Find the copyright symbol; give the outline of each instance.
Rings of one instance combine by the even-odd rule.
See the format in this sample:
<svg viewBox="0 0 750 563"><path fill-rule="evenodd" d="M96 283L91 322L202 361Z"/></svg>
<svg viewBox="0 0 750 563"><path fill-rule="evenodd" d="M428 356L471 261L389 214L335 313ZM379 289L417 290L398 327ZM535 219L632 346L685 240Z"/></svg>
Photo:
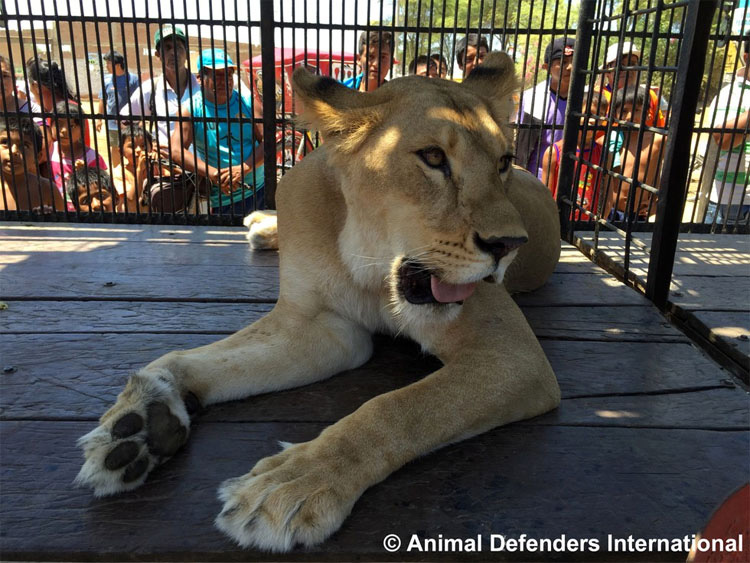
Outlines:
<svg viewBox="0 0 750 563"><path fill-rule="evenodd" d="M383 545L386 551L390 552L394 552L398 551L401 546L401 539L395 534L390 534L385 537L383 541Z"/></svg>

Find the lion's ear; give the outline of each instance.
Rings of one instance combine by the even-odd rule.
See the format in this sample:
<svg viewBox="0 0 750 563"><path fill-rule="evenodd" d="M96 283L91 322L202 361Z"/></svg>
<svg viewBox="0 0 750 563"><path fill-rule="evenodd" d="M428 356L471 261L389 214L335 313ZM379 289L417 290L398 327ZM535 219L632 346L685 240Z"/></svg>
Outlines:
<svg viewBox="0 0 750 563"><path fill-rule="evenodd" d="M518 87L518 82L513 61L509 55L503 52L491 52L486 57L483 63L473 69L471 73L462 84L473 92L491 101L494 112L500 120L507 123L514 108L513 96Z"/></svg>
<svg viewBox="0 0 750 563"><path fill-rule="evenodd" d="M319 130L326 142L334 143L337 148L345 152L350 152L356 149L372 129L382 121L386 99L380 89L372 93L363 93L350 89L331 78L314 75L301 66L293 72L292 83L295 94L302 103L303 109L297 120L311 129Z"/></svg>

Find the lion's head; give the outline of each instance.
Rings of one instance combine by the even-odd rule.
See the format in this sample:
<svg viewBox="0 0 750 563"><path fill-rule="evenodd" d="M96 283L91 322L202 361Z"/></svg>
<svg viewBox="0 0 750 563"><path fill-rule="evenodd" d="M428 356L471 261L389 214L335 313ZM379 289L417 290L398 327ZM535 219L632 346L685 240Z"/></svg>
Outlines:
<svg viewBox="0 0 750 563"><path fill-rule="evenodd" d="M393 80L372 93L360 93L346 88L331 79L315 76L299 68L294 75L295 91L304 104L303 121L323 134L328 162L338 177L346 204L347 215L338 241L341 255L356 283L375 289L387 280L393 302L401 312L418 306L420 317L429 310L447 317L455 315L463 301L472 295L480 282L502 280L507 268L529 236L523 218L509 196L509 189L524 172L513 168L513 133L508 125L517 83L511 58L503 53L492 53L462 84L413 76Z"/></svg>

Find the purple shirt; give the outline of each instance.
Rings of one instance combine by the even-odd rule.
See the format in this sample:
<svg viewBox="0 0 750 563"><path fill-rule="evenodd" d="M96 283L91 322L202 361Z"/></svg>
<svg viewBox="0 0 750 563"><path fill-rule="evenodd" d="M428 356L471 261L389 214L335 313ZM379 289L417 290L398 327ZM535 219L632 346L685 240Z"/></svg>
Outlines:
<svg viewBox="0 0 750 563"><path fill-rule="evenodd" d="M524 92L521 104L520 113L522 117L521 123L532 123L538 126L541 120L545 125L555 125L556 129L546 128L539 130L539 139L533 146L529 147L529 156L526 167L530 172L535 173L540 180L542 176L542 157L549 146L563 138L563 129L567 104L567 99L559 98L549 90L547 81L541 89L541 84ZM533 109L531 106L532 100L533 95Z"/></svg>

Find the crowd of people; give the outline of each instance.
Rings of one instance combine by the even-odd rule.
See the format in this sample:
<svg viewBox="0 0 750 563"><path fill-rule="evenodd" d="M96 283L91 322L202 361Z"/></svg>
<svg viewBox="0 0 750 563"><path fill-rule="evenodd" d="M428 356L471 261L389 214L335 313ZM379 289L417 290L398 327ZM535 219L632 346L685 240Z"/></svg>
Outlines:
<svg viewBox="0 0 750 563"><path fill-rule="evenodd" d="M0 154L4 209L137 212L186 210L189 198L203 200L207 212L241 215L264 204L263 152L259 149L263 132L252 119L262 117L262 110L249 91L236 84L237 67L225 51L213 48L201 51L195 75L188 69L188 39L180 26L164 25L154 35L155 56L161 63L161 74L142 82L125 68L123 55L113 51L103 57L108 68L96 107L95 131L106 131L107 163L93 147L80 101L66 81L60 65L33 57L26 62L26 80L17 83L8 60L0 56L2 109L12 117L0 120ZM562 140L576 44L572 37L553 38L544 50L541 67L547 78L521 93L517 115L516 163L542 180L556 197L560 188L575 201L574 217L580 220L602 217L616 221L653 221L665 145L668 106L655 90L640 83L641 54L636 45L626 42L610 45L594 82L586 86L580 129L575 154L577 163L571 188L558 185L563 153ZM747 136L736 131L746 126L750 109L748 70L750 38L743 42L743 66L706 111L712 112L722 131L712 135L721 150L705 222L746 221L750 213L750 195L745 177L750 153ZM358 41L357 66L361 71L342 83L363 93L380 87L391 73L395 46L392 32L363 32ZM456 41L455 62L464 80L483 61L490 47L486 37L472 32ZM417 55L408 66L408 73L430 79L447 77L448 62L440 52ZM178 192L181 207L174 205L176 185L185 191L191 185L190 198ZM172 190L172 207L165 204L168 185Z"/></svg>

